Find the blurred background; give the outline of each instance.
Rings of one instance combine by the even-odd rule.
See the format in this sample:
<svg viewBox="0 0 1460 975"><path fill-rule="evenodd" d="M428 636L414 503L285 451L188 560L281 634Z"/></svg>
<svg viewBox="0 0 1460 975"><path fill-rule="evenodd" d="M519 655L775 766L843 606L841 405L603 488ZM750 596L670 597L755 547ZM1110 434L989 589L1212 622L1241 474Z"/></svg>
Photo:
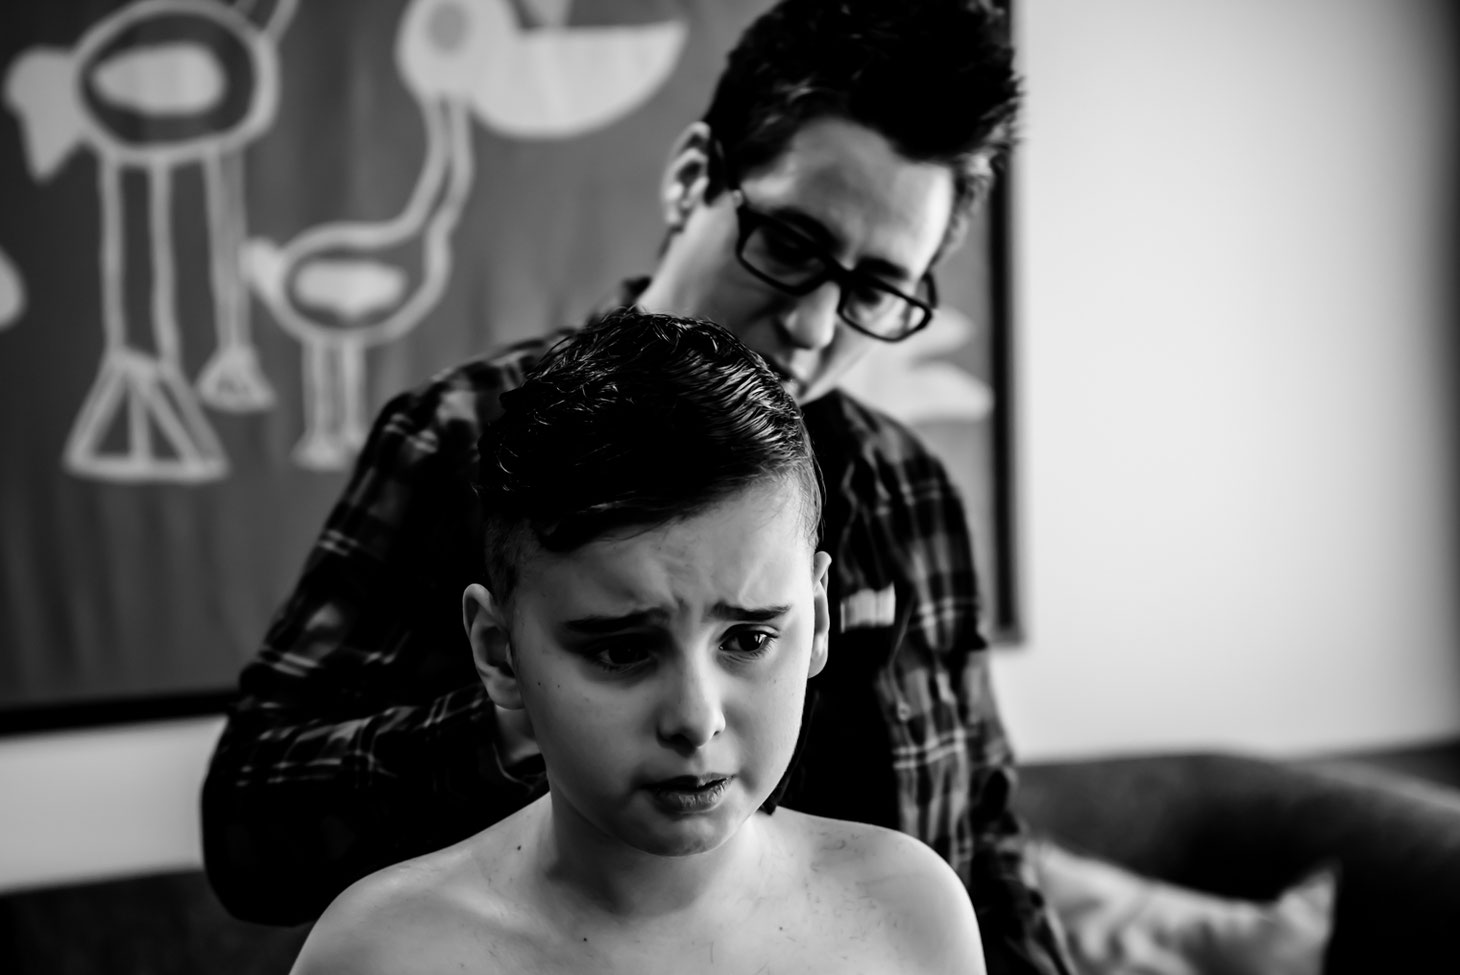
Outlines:
<svg viewBox="0 0 1460 975"><path fill-rule="evenodd" d="M1021 141L1009 182L1010 376L1012 552L1005 555L1018 601L1018 636L996 649L995 680L1014 744L1024 762L1208 747L1302 756L1441 743L1460 738L1460 387L1457 383L1456 12L1446 0L1029 0L1016 6L1016 38L1028 87ZM0 891L198 867L197 789L221 719L205 716L6 735L0 739ZM701 110L719 57L653 97L671 100L669 129L642 133L655 160L622 211L636 214L630 255L582 288L595 293L648 264L657 241L651 187L671 135ZM291 420L219 441L300 468L300 343L286 340L260 300L253 301L255 334L297 372L275 392L295 399ZM238 612L240 634L286 590L339 482L311 488L296 517L309 531L253 568L278 586ZM470 334L449 334L429 352L413 351L371 376L370 414L393 392L473 350ZM536 327L582 305L578 294L547 298L530 254L498 285ZM333 216L284 205L253 232L282 239ZM46 230L9 197L0 202L0 248ZM713 16L730 38L755 8L707 16L705 5L658 4L663 18ZM39 324L16 317L0 340L8 383L23 370L8 343ZM0 125L7 155L21 138L13 97ZM25 566L6 553L5 587L33 586ZM974 343L957 353L976 382L987 355ZM397 173L395 203L377 200L386 221L413 184ZM74 412L99 361L88 351L79 392L68 401ZM959 306L975 324L985 312L974 287ZM61 574L47 595L64 605L77 597ZM285 79L293 64L289 32L278 46ZM76 186L95 213L97 192L89 175ZM304 173L306 158L256 163ZM57 477L57 463L26 469L25 478ZM484 179L474 185L510 196L511 182ZM957 420L984 422L971 397ZM289 31L306 23L312 0L303 0ZM572 199L551 211L566 222ZM968 458L974 484L982 452Z"/></svg>

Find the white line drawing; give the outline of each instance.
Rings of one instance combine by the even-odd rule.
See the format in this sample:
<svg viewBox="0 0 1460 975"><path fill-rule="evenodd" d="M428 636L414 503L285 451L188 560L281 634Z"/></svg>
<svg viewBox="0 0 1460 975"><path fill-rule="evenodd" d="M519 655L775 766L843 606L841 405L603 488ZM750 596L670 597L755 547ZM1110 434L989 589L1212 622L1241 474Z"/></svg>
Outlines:
<svg viewBox="0 0 1460 975"><path fill-rule="evenodd" d="M538 26L527 29L507 0L437 0L420 4L414 19L427 29L417 35L423 41L435 40L447 61L437 79L471 104L478 119L497 132L520 138L564 138L608 125L642 104L665 83L677 62L689 30L682 20L620 26L565 27L570 3L563 0L518 0L524 11Z"/></svg>
<svg viewBox="0 0 1460 975"><path fill-rule="evenodd" d="M944 421L978 422L988 418L994 406L994 394L989 385L943 356L965 345L977 330L971 320L956 308L940 307L928 327L900 342L879 347L851 368L841 381L841 388L904 422L913 423Z"/></svg>
<svg viewBox="0 0 1460 975"><path fill-rule="evenodd" d="M305 431L292 452L297 464L320 471L346 467L366 437L365 354L367 348L395 341L419 325L443 294L453 265L450 238L475 178L469 114L507 134L528 138L564 138L609 124L649 97L668 78L684 40L685 26L678 22L625 28L561 29L568 7L560 0L539 8L541 28L523 32L504 0L416 0L406 9L396 36L396 70L420 108L427 133L421 172L402 212L384 222L338 221L310 227L282 246L258 237L244 246L245 276L280 326L303 343ZM406 246L418 249L421 274L415 283L390 254Z"/></svg>
<svg viewBox="0 0 1460 975"><path fill-rule="evenodd" d="M13 261L4 250L0 250L0 331L16 323L24 315L26 304L26 293L24 281Z"/></svg>
<svg viewBox="0 0 1460 975"><path fill-rule="evenodd" d="M21 121L33 179L48 180L82 145L95 153L101 214L100 267L104 348L99 371L67 439L63 464L74 474L126 482L161 480L194 483L223 477L229 466L218 440L182 370L172 219L172 172L190 163L202 166L206 183L218 349L202 375L202 393L212 404L231 410L263 409L273 400L249 340L246 309L237 280L237 245L244 217L237 154L271 124L277 103L278 73L273 37L291 18L296 0L276 0L262 29L236 9L212 0L138 0L95 23L69 51L36 46L14 61L5 83L5 98ZM125 313L122 172L130 168L146 173L151 279L150 349L130 327ZM187 127L207 112L223 120L205 131Z"/></svg>
<svg viewBox="0 0 1460 975"><path fill-rule="evenodd" d="M307 469L330 470L345 466L365 439L364 360L366 347L394 341L415 327L441 297L453 263L449 240L473 180L469 124L461 107L450 103L422 104L427 132L427 148L420 175L403 211L383 222L333 222L309 228L281 248L260 237L244 245L245 276L280 325L304 345L305 431L292 453L296 462ZM407 291L408 273L376 256L407 243L421 248L422 276L414 289Z"/></svg>

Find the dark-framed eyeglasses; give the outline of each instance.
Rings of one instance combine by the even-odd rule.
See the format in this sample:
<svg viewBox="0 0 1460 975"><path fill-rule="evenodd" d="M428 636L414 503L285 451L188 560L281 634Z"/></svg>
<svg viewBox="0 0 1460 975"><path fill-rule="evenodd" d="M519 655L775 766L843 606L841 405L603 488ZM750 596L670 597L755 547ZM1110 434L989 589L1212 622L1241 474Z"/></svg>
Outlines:
<svg viewBox="0 0 1460 975"><path fill-rule="evenodd" d="M929 325L938 304L937 290L930 270L917 282L917 295L906 294L871 274L846 268L815 238L791 224L757 209L749 202L734 173L719 139L710 139L711 160L719 169L727 190L735 201L738 226L737 259L752 275L786 293L799 297L810 293L830 279L839 286L838 318L859 332L885 342L899 342Z"/></svg>
<svg viewBox="0 0 1460 975"><path fill-rule="evenodd" d="M798 228L752 206L739 186L727 187L735 202L739 229L736 250L737 259L752 275L788 294L802 297L830 280L839 285L838 315L847 325L866 335L887 342L900 342L928 325L937 307L937 290L930 272L918 282L916 295L908 295L870 274L846 268L837 261L820 242Z"/></svg>

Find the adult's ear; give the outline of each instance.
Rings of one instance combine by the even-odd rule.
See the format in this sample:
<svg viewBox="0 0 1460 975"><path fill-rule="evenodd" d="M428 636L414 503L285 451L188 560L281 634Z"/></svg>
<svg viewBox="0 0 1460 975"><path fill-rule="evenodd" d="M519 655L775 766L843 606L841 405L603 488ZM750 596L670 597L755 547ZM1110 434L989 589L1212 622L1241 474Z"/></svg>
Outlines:
<svg viewBox="0 0 1460 975"><path fill-rule="evenodd" d="M820 673L826 664L829 652L830 611L827 584L831 557L827 552L819 551L815 553L813 565L814 583L814 630L812 651L808 677L813 677Z"/></svg>
<svg viewBox="0 0 1460 975"><path fill-rule="evenodd" d="M507 614L491 593L482 584L474 583L467 587L462 596L463 621L471 646L475 666L490 699L499 707L515 710L523 707L520 690L513 665Z"/></svg>
<svg viewBox="0 0 1460 975"><path fill-rule="evenodd" d="M673 143L660 186L660 198L662 215L670 231L676 232L682 229L690 214L704 199L709 189L712 152L712 136L709 126L702 120L689 125Z"/></svg>

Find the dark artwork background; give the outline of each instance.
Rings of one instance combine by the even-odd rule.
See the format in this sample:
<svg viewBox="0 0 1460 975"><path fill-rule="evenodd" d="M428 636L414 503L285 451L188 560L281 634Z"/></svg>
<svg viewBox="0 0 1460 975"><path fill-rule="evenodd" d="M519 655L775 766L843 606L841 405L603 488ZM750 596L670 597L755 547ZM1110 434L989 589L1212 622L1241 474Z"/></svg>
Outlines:
<svg viewBox="0 0 1460 975"><path fill-rule="evenodd" d="M726 51L764 0L516 0L307 1L144 0L130 3L18 1L0 15L0 653L0 732L205 712L218 709L296 575L346 477L362 432L389 397L476 353L580 318L623 277L650 271L662 231L654 193L672 139L703 110ZM861 367L849 386L915 426L946 459L969 504L985 593L987 631L999 639L1015 636L1008 484L1006 217L1000 194L938 278L947 310L917 341L890 348Z"/></svg>

